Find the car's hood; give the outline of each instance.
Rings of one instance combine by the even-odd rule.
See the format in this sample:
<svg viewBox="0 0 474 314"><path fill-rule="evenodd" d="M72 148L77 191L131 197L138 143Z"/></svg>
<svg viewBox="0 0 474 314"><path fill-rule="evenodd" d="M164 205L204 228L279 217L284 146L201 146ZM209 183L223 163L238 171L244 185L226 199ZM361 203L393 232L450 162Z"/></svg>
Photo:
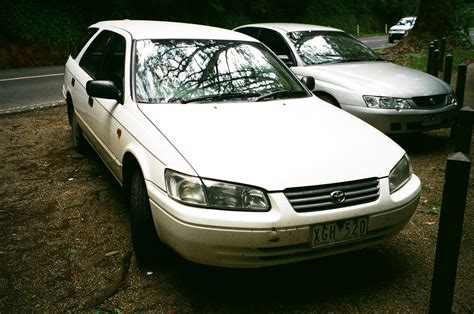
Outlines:
<svg viewBox="0 0 474 314"><path fill-rule="evenodd" d="M445 94L451 92L449 85L435 77L417 70L387 62L381 61L373 61L371 62L352 62L309 66L293 68L298 75L307 75L315 77L316 81L321 81L335 85L365 95L397 97L407 98L440 94Z"/></svg>
<svg viewBox="0 0 474 314"><path fill-rule="evenodd" d="M390 139L364 122L339 109L321 101L315 97L301 99L283 100L253 103L242 102L238 103L140 104L141 110L148 118L170 141L201 177L228 181L258 186L270 191L279 191L289 187L307 186L353 180L371 177L386 177L405 152Z"/></svg>

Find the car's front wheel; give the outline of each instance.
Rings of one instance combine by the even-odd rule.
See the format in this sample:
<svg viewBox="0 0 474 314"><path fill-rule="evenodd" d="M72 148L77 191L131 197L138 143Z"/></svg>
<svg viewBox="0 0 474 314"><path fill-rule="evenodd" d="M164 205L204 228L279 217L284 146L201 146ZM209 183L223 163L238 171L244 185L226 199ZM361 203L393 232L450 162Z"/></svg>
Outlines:
<svg viewBox="0 0 474 314"><path fill-rule="evenodd" d="M132 242L139 267L146 268L154 266L158 263L163 264L169 257L169 250L161 241L157 235L151 211L150 202L148 195L144 178L140 169L136 169L131 176L130 181L129 193L130 201L130 210L131 230Z"/></svg>
<svg viewBox="0 0 474 314"><path fill-rule="evenodd" d="M392 36L388 36L388 41L389 43L393 43L394 42L394 38Z"/></svg>

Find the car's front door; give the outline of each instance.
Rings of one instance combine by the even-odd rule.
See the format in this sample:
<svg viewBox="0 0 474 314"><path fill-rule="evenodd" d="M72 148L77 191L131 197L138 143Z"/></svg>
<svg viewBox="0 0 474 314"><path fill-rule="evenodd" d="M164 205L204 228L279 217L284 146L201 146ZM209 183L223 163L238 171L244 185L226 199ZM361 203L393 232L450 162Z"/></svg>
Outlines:
<svg viewBox="0 0 474 314"><path fill-rule="evenodd" d="M122 105L116 100L88 97L85 87L88 80L106 80L113 81L120 90L124 93L124 76L125 62L126 40L122 35L105 30L101 32L88 48L81 59L80 66L87 74L79 83L84 94L80 107L80 114L84 117L84 121L86 125L85 132L95 148L112 172L117 175L120 168L119 158L114 151L113 147L120 125L114 116L117 111L123 110Z"/></svg>
<svg viewBox="0 0 474 314"><path fill-rule="evenodd" d="M94 117L93 108L93 99L89 97L86 91L86 85L89 80L97 79L102 67L103 60L110 40L113 33L109 31L101 31L93 40L88 47L79 61L79 67L73 72L74 76L71 84L72 84L71 94L75 110L81 123L81 127L88 137L91 138L93 130L92 127L92 121Z"/></svg>

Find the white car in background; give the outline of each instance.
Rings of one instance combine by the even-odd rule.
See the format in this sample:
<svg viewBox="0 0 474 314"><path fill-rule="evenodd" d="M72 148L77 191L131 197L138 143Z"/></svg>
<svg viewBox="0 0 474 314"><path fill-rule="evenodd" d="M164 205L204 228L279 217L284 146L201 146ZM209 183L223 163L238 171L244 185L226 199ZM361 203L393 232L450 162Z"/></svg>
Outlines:
<svg viewBox="0 0 474 314"><path fill-rule="evenodd" d="M316 84L313 92L320 98L360 118L385 133L400 133L415 132L450 127L454 122L459 109L450 86L438 78L416 70L384 61L375 52L352 36L338 29L314 25L283 23L262 23L236 27L236 31L249 35L261 41L271 49L299 76L307 76L314 77Z"/></svg>
<svg viewBox="0 0 474 314"><path fill-rule="evenodd" d="M402 148L371 126L315 97L273 53L252 37L219 28L177 23L142 21L107 21L91 25L84 46L66 61L63 91L72 127L73 143L79 152L89 142L130 197L132 241L139 263L145 266L166 256L166 245L190 261L228 267L257 267L300 261L366 247L395 235L405 226L415 211L420 195L420 180L412 172L409 159ZM311 79L306 78L307 85L312 88Z"/></svg>
<svg viewBox="0 0 474 314"><path fill-rule="evenodd" d="M416 21L416 17L405 17L401 19L394 26L390 27L388 34L388 39L389 43L393 43L395 39L402 39L414 26Z"/></svg>

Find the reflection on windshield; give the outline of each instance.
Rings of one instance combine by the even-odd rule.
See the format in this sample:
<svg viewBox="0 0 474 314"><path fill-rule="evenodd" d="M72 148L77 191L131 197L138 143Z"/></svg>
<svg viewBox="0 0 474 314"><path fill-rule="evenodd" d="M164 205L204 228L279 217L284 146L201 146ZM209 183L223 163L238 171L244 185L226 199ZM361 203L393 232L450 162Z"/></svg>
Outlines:
<svg viewBox="0 0 474 314"><path fill-rule="evenodd" d="M229 41L197 40L142 40L137 42L135 67L136 77L136 93L137 101L149 103L176 102L189 103L195 101L221 101L225 99L244 100L277 90L304 91L301 86L275 58L258 44Z"/></svg>
<svg viewBox="0 0 474 314"><path fill-rule="evenodd" d="M415 19L413 18L404 18L400 20L399 20L396 25L410 25L410 27L413 23L414 24Z"/></svg>
<svg viewBox="0 0 474 314"><path fill-rule="evenodd" d="M298 53L306 65L341 62L358 61L371 61L380 60L380 57L368 47L346 34L341 32L298 31L290 33L289 36L295 46Z"/></svg>

